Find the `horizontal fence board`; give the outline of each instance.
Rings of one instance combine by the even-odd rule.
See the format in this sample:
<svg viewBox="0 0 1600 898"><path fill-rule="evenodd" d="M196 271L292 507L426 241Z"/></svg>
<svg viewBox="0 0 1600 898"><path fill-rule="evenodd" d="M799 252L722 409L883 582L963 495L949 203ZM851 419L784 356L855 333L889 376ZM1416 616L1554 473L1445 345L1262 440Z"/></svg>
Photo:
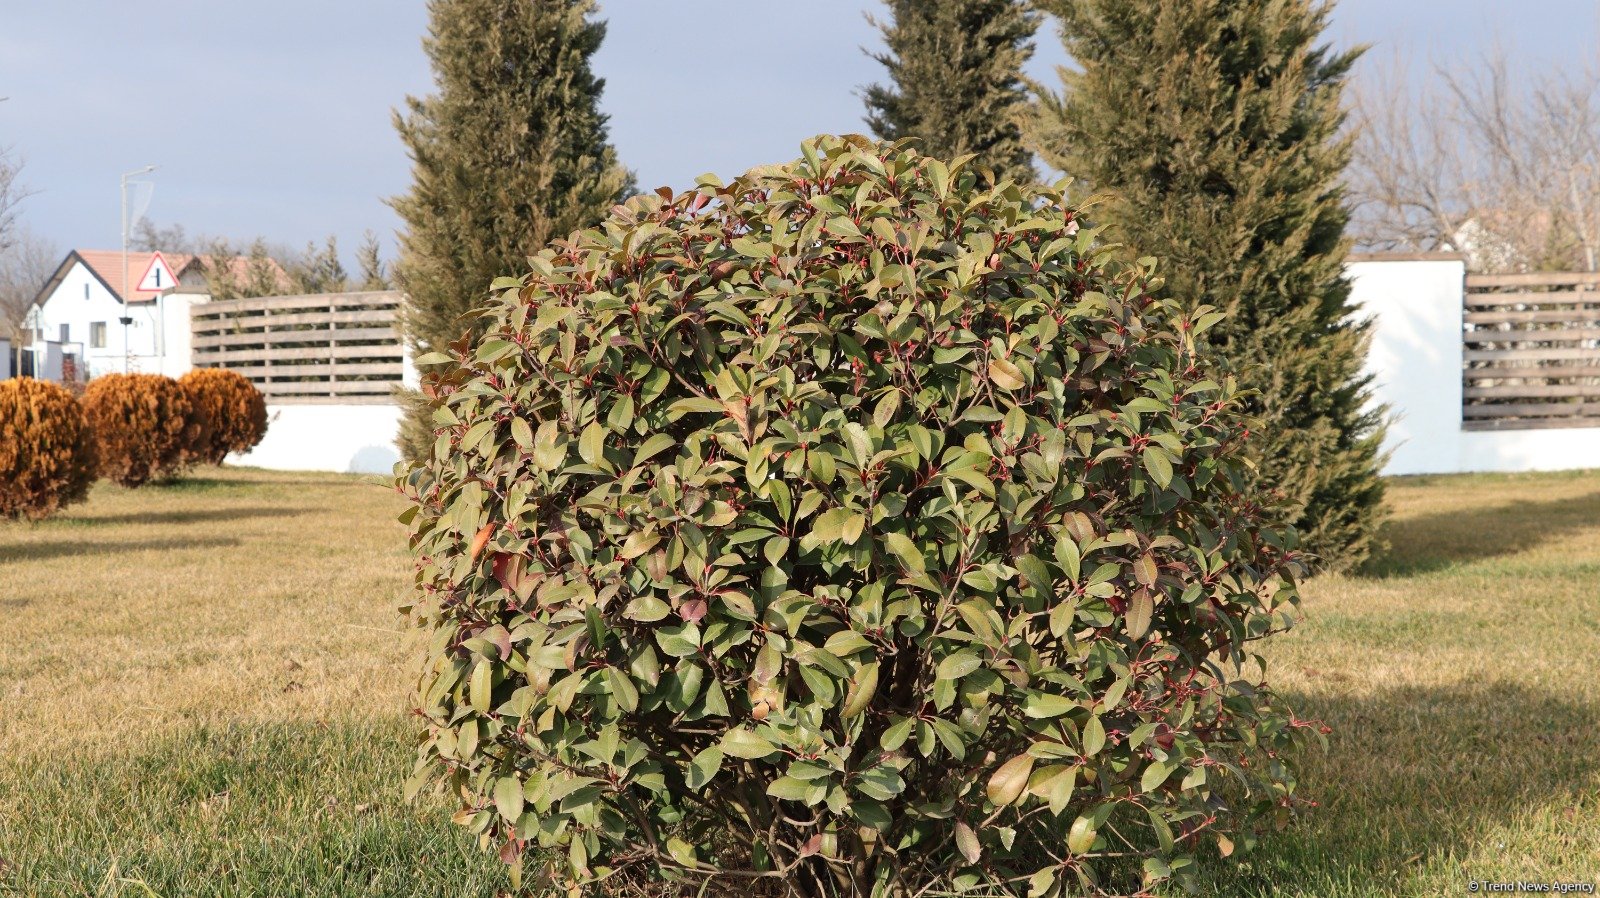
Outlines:
<svg viewBox="0 0 1600 898"><path fill-rule="evenodd" d="M248 378L282 378L300 376L345 377L368 375L382 375L398 379L403 376L403 365L398 361L367 363L315 363L243 366L226 366L226 370L230 370Z"/></svg>
<svg viewBox="0 0 1600 898"><path fill-rule="evenodd" d="M397 343L389 345L349 346L308 346L297 348L280 348L237 350L219 350L194 354L194 361L197 365L226 367L237 362L250 361L297 360L315 359L333 362L342 362L364 359L402 358L403 348Z"/></svg>
<svg viewBox="0 0 1600 898"><path fill-rule="evenodd" d="M1520 385L1498 386L1473 386L1464 389L1464 395L1468 398L1569 398L1577 397L1600 399L1600 383L1592 384Z"/></svg>
<svg viewBox="0 0 1600 898"><path fill-rule="evenodd" d="M1573 327L1542 330L1519 329L1509 330L1481 330L1465 332L1463 338L1467 344L1544 342L1555 343L1570 343L1586 341L1600 340L1600 328L1579 328Z"/></svg>
<svg viewBox="0 0 1600 898"><path fill-rule="evenodd" d="M1590 309L1468 312L1464 317L1467 324L1562 324L1572 322L1591 322L1600 321L1600 307ZM1533 333L1542 333L1542 331L1529 331Z"/></svg>
<svg viewBox="0 0 1600 898"><path fill-rule="evenodd" d="M299 312L291 314L280 314L204 319L191 319L191 332L197 334L236 333L246 329L252 330L284 328L306 326L320 326L354 324L392 324L397 314L391 309L372 308L335 311Z"/></svg>
<svg viewBox="0 0 1600 898"><path fill-rule="evenodd" d="M1600 303L1600 291L1590 290L1561 290L1557 291L1521 292L1466 293L1465 304L1468 309L1483 308L1492 308L1517 305L1579 305Z"/></svg>
<svg viewBox="0 0 1600 898"><path fill-rule="evenodd" d="M1466 278L1466 286L1468 290L1489 288L1555 286L1574 286L1582 284L1600 284L1600 272L1537 272L1533 273L1499 274L1469 274Z"/></svg>
<svg viewBox="0 0 1600 898"><path fill-rule="evenodd" d="M358 381L354 380L256 383L257 387L266 395L331 394L364 394L381 393L387 395L402 382L397 380L374 380Z"/></svg>
<svg viewBox="0 0 1600 898"><path fill-rule="evenodd" d="M192 316L207 318L234 316L246 312L279 312L292 309L318 309L398 307L403 295L396 291L365 291L339 294L320 294L264 297L228 300L214 300L195 306L191 312Z"/></svg>
<svg viewBox="0 0 1600 898"><path fill-rule="evenodd" d="M1466 431L1500 431L1590 428L1600 430L1600 418L1581 418L1529 418L1505 420L1495 419L1467 420L1463 422L1462 429Z"/></svg>
<svg viewBox="0 0 1600 898"><path fill-rule="evenodd" d="M1588 348L1546 347L1525 349L1466 350L1463 358L1468 362L1544 361L1600 360L1600 347Z"/></svg>
<svg viewBox="0 0 1600 898"><path fill-rule="evenodd" d="M302 327L278 331L218 334L192 337L192 343L197 351L220 347L239 345L278 345L335 341L399 341L399 333L392 327L375 327L311 328Z"/></svg>
<svg viewBox="0 0 1600 898"><path fill-rule="evenodd" d="M1554 365L1538 367L1532 366L1492 365L1479 367L1470 367L1465 370L1465 378L1470 381L1475 380L1549 379L1591 377L1600 378L1600 366L1592 365Z"/></svg>
<svg viewBox="0 0 1600 898"><path fill-rule="evenodd" d="M1464 408L1464 417L1472 418L1600 416L1600 402L1572 402L1570 403L1514 403L1480 404L1469 405Z"/></svg>

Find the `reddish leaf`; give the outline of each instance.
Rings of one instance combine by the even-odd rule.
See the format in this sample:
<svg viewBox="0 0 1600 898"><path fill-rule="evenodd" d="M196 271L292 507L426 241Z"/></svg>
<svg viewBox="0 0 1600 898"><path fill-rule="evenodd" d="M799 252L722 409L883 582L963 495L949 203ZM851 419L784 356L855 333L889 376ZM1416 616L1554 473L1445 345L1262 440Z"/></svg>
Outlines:
<svg viewBox="0 0 1600 898"><path fill-rule="evenodd" d="M490 522L478 531L471 545L470 550L469 557L474 560L480 555L493 533L496 527L495 522Z"/></svg>

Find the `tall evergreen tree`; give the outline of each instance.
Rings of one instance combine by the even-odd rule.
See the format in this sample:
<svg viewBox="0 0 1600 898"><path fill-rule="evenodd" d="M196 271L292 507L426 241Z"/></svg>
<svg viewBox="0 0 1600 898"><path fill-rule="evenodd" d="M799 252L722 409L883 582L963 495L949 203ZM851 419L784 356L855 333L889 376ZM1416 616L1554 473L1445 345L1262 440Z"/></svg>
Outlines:
<svg viewBox="0 0 1600 898"><path fill-rule="evenodd" d="M383 291L391 289L391 285L386 264L382 258L380 245L376 234L370 229L365 232L362 244L357 248L357 259L361 270L360 291Z"/></svg>
<svg viewBox="0 0 1600 898"><path fill-rule="evenodd" d="M1339 181L1351 155L1341 89L1360 50L1335 51L1323 42L1330 7L1319 0L1043 0L1044 9L1059 17L1066 50L1079 69L1062 71L1064 95L1042 97L1033 135L1046 161L1085 182L1085 191L1106 196L1096 210L1096 222L1111 225L1108 237L1160 260L1167 293L1231 313L1210 336L1245 385L1254 388L1265 428L1258 438L1259 477L1281 495L1285 513L1303 533L1305 546L1334 568L1355 564L1369 552L1382 516L1381 415L1369 406L1368 378L1361 374L1368 329L1356 321L1343 268L1350 244L1344 233L1348 216Z"/></svg>
<svg viewBox="0 0 1600 898"><path fill-rule="evenodd" d="M435 73L437 94L408 100L408 112L395 115L396 126L413 159L413 184L409 193L390 201L406 224L395 274L408 299L403 318L408 341L419 354L447 346L470 329L460 317L486 299L494 278L522 273L529 257L551 240L597 222L631 187L630 176L618 163L599 104L604 82L592 72L591 58L603 41L605 25L590 18L595 0L430 0L430 33L423 43ZM431 447L431 412L414 396L401 439L402 449L414 461Z"/></svg>
<svg viewBox="0 0 1600 898"><path fill-rule="evenodd" d="M329 235L320 249L314 242L309 242L301 257L287 261L288 276L295 291L306 294L341 293L349 289L349 277L339 257L335 235Z"/></svg>
<svg viewBox="0 0 1600 898"><path fill-rule="evenodd" d="M890 21L873 20L883 34L887 51L870 54L887 68L892 83L871 85L864 93L870 126L881 139L919 138L921 151L946 159L972 152L999 177L1028 182L1036 178L1032 153L1025 142L1022 128L1030 103L1021 68L1031 56L1038 17L1021 0L888 0Z"/></svg>

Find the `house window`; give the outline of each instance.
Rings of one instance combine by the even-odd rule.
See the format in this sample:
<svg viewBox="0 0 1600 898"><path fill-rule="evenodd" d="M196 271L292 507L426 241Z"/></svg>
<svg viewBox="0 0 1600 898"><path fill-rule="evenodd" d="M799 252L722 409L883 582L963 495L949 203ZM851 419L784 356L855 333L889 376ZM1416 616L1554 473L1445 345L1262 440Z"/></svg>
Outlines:
<svg viewBox="0 0 1600 898"><path fill-rule="evenodd" d="M106 347L106 322L92 322L90 325L90 346L97 349Z"/></svg>
<svg viewBox="0 0 1600 898"><path fill-rule="evenodd" d="M59 341L62 343L66 343L70 342L70 324L64 323L59 325Z"/></svg>
<svg viewBox="0 0 1600 898"><path fill-rule="evenodd" d="M90 284L85 282L84 287L84 300L90 300Z"/></svg>

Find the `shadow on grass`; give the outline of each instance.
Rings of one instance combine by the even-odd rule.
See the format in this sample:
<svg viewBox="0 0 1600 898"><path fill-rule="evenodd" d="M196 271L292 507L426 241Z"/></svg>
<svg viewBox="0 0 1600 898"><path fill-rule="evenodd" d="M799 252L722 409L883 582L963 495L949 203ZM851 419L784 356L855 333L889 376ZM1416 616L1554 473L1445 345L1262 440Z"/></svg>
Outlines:
<svg viewBox="0 0 1600 898"><path fill-rule="evenodd" d="M0 759L0 782L15 778L16 787L0 794L0 851L14 867L0 878L0 894L94 895L109 898L220 898L239 895L355 896L379 898L443 895L492 898L508 885L499 859L478 850L464 830L450 822L451 807L437 796L406 804L400 790L414 757L407 721L397 715L393 720L238 724L194 727L166 737L97 752L64 754L28 764L27 776Z"/></svg>
<svg viewBox="0 0 1600 898"><path fill-rule="evenodd" d="M1313 749L1303 760L1299 794L1321 804L1288 831L1266 834L1259 849L1235 866L1212 857L1205 863L1210 894L1265 896L1332 896L1433 894L1411 878L1425 866L1456 871L1466 856L1496 856L1483 845L1500 827L1529 828L1524 816L1531 813L1586 829L1593 838L1593 821L1584 822L1600 778L1600 708L1574 702L1554 692L1503 681L1448 688L1416 689L1396 687L1372 696L1290 696L1300 714L1324 719L1335 730L1326 756Z"/></svg>
<svg viewBox="0 0 1600 898"><path fill-rule="evenodd" d="M164 524L229 523L255 518L295 517L308 513L308 509L276 506L241 506L210 509L191 509L77 517L69 515L59 519L59 525L67 527L88 527L116 525Z"/></svg>
<svg viewBox="0 0 1600 898"><path fill-rule="evenodd" d="M306 478L289 479L254 470L240 471L229 477L200 477L186 476L169 480L153 481L141 488L167 492L237 492L254 490L263 487L326 487L340 484L339 475L330 475L324 479Z"/></svg>
<svg viewBox="0 0 1600 898"><path fill-rule="evenodd" d="M240 539L228 537L167 538L110 542L81 539L41 541L6 545L0 545L0 564L59 559L71 559L75 561L90 561L97 557L143 551L172 552L186 549L231 547L241 545Z"/></svg>
<svg viewBox="0 0 1600 898"><path fill-rule="evenodd" d="M1591 492L1552 501L1485 504L1390 521L1381 533L1389 548L1371 558L1357 572L1357 576L1380 579L1430 573L1494 558L1517 554L1571 531L1600 526L1600 492Z"/></svg>

